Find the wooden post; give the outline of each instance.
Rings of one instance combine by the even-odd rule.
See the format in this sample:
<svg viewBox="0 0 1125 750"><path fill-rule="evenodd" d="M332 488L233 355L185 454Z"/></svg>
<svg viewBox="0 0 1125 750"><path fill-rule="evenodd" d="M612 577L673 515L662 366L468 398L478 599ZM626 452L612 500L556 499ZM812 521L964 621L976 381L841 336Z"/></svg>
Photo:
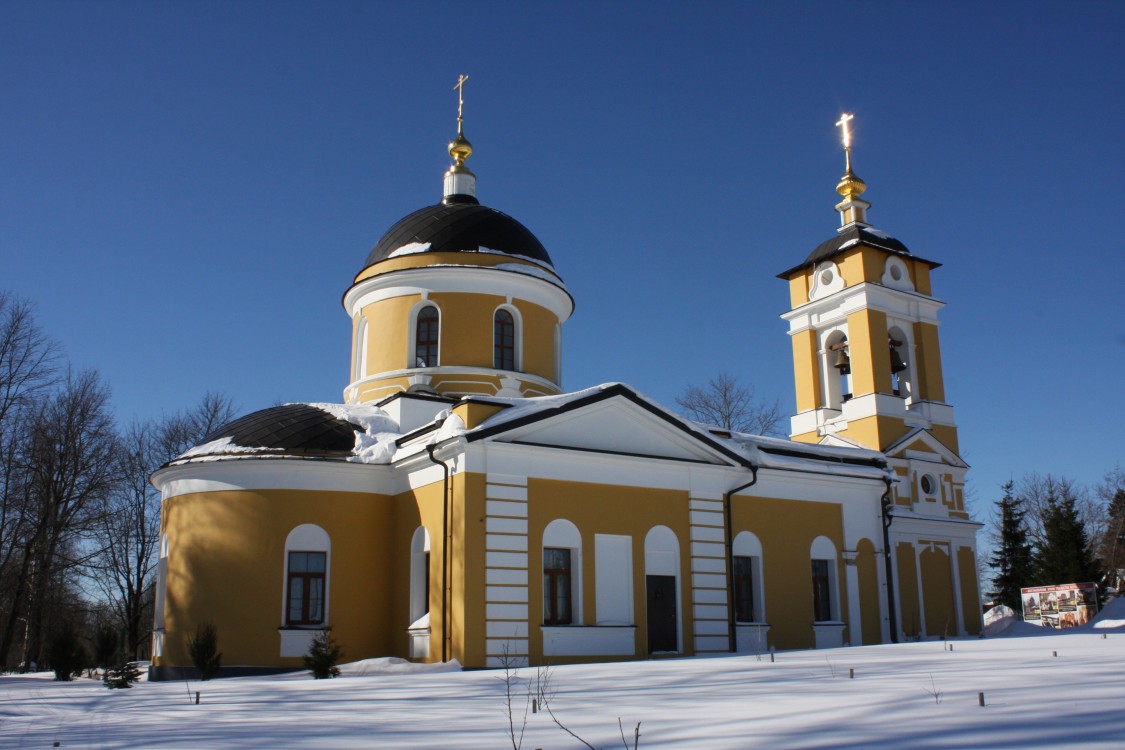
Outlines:
<svg viewBox="0 0 1125 750"><path fill-rule="evenodd" d="M985 700L985 696L984 692L978 692L978 702L980 707L984 707L986 705Z"/></svg>

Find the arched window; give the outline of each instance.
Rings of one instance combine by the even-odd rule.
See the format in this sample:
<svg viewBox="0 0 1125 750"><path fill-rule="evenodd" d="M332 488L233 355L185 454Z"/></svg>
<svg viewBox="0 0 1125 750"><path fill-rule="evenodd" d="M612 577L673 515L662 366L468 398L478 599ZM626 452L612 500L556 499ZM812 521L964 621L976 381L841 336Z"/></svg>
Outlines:
<svg viewBox="0 0 1125 750"><path fill-rule="evenodd" d="M837 556L835 544L825 536L818 536L810 547L814 622L832 622L840 620L840 611L838 597L838 584L836 560Z"/></svg>
<svg viewBox="0 0 1125 750"><path fill-rule="evenodd" d="M825 392L825 405L832 409L841 409L843 403L852 398L852 385L849 347L846 334L842 331L837 330L830 333L825 340L822 356Z"/></svg>
<svg viewBox="0 0 1125 750"><path fill-rule="evenodd" d="M735 614L736 623L765 622L763 587L762 582L762 548L760 540L750 531L742 531L734 538L732 568L733 575Z"/></svg>
<svg viewBox="0 0 1125 750"><path fill-rule="evenodd" d="M328 535L321 527L311 524L304 524L293 529L287 537L285 548L285 598L284 621L286 626L295 627L322 626L328 622L329 566L330 541Z"/></svg>
<svg viewBox="0 0 1125 750"><path fill-rule="evenodd" d="M410 589L411 593L410 606L410 618L412 626L429 613L430 573L430 537L426 528L421 526L415 530L412 540L411 548Z"/></svg>
<svg viewBox="0 0 1125 750"><path fill-rule="evenodd" d="M889 353L892 384L893 393L910 401L913 395L910 361L909 343L907 337L899 327L892 327L888 333Z"/></svg>
<svg viewBox="0 0 1125 750"><path fill-rule="evenodd" d="M432 305L427 305L418 310L415 327L414 367L436 367L439 363L439 330L440 326L438 309Z"/></svg>
<svg viewBox="0 0 1125 750"><path fill-rule="evenodd" d="M494 368L502 370L516 370L516 323L512 314L509 310L501 308L494 314Z"/></svg>
<svg viewBox="0 0 1125 750"><path fill-rule="evenodd" d="M543 535L543 625L565 625L581 623L581 596L582 544L580 531L572 522L564 519L555 519L545 529Z"/></svg>
<svg viewBox="0 0 1125 750"><path fill-rule="evenodd" d="M680 651L679 583L680 563L679 543L674 531L665 526L654 526L647 534L645 540L646 614L648 637L648 653Z"/></svg>

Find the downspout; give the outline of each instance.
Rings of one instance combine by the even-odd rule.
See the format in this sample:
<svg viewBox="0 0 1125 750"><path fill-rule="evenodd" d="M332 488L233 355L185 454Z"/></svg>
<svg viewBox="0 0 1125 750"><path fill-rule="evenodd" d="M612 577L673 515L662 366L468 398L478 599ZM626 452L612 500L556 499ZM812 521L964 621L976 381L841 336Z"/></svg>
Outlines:
<svg viewBox="0 0 1125 750"><path fill-rule="evenodd" d="M895 592L889 535L889 529L894 516L890 513L891 505L890 498L892 486L892 479L884 477L886 488L881 500L884 552L885 574L887 585L887 597L890 635L892 643L898 643Z"/></svg>
<svg viewBox="0 0 1125 750"><path fill-rule="evenodd" d="M757 480L757 467L750 464L749 468L752 473L752 480L728 491L723 495L726 536L727 542L726 567L727 583L728 625L728 637L729 649L730 653L736 653L737 643L734 604L733 575L732 501L733 495L755 484Z"/></svg>
<svg viewBox="0 0 1125 750"><path fill-rule="evenodd" d="M449 516L450 512L449 491L450 470L447 464L435 458L436 444L431 443L425 446L427 454L432 462L442 467L443 473L443 515L442 538L442 592L441 607L442 629L442 662L447 662L449 658L448 606L449 592L449 559L450 555L449 530Z"/></svg>

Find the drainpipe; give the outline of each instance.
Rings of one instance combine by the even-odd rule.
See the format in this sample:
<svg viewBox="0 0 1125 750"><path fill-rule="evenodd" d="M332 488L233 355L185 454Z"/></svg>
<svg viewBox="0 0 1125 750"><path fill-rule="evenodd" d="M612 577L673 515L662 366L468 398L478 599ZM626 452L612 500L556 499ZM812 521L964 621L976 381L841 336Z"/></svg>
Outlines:
<svg viewBox="0 0 1125 750"><path fill-rule="evenodd" d="M736 654L737 644L734 603L733 578L732 500L734 494L755 484L757 480L757 467L751 465L752 479L746 483L730 490L723 495L727 546L726 563L727 585L728 623L728 635L729 651Z"/></svg>
<svg viewBox="0 0 1125 750"><path fill-rule="evenodd" d="M889 529L894 517L890 512L891 506L890 498L892 487L892 482L891 478L883 477L887 488L881 498L885 572L887 584L887 597L890 633L892 643L898 643L895 592L889 535Z"/></svg>
<svg viewBox="0 0 1125 750"><path fill-rule="evenodd" d="M442 662L447 662L449 658L449 646L450 634L448 630L449 569L450 548L449 531L450 524L449 519L450 512L449 491L450 470L447 464L435 458L436 444L427 444L425 448L431 462L442 467L443 473L443 515L442 538L442 596L441 607L442 629Z"/></svg>

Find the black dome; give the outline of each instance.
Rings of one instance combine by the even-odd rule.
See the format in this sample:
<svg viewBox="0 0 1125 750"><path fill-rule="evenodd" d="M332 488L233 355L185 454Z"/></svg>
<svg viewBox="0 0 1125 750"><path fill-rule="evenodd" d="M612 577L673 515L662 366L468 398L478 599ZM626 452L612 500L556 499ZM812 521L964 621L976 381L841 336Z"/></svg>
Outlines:
<svg viewBox="0 0 1125 750"><path fill-rule="evenodd" d="M363 429L310 404L288 404L256 411L223 425L202 440L200 446L219 439L230 438L230 445L272 453L327 454L351 453L354 448L356 431ZM215 454L225 454L232 451L216 448ZM207 455L198 452L191 457Z"/></svg>
<svg viewBox="0 0 1125 750"><path fill-rule="evenodd" d="M503 212L478 204L474 198L459 195L448 198L444 202L418 210L399 221L386 232L367 257L364 268L387 258L396 250L411 243L430 244L428 252L477 252L480 248L532 259L552 266L551 259L541 242L523 225Z"/></svg>

